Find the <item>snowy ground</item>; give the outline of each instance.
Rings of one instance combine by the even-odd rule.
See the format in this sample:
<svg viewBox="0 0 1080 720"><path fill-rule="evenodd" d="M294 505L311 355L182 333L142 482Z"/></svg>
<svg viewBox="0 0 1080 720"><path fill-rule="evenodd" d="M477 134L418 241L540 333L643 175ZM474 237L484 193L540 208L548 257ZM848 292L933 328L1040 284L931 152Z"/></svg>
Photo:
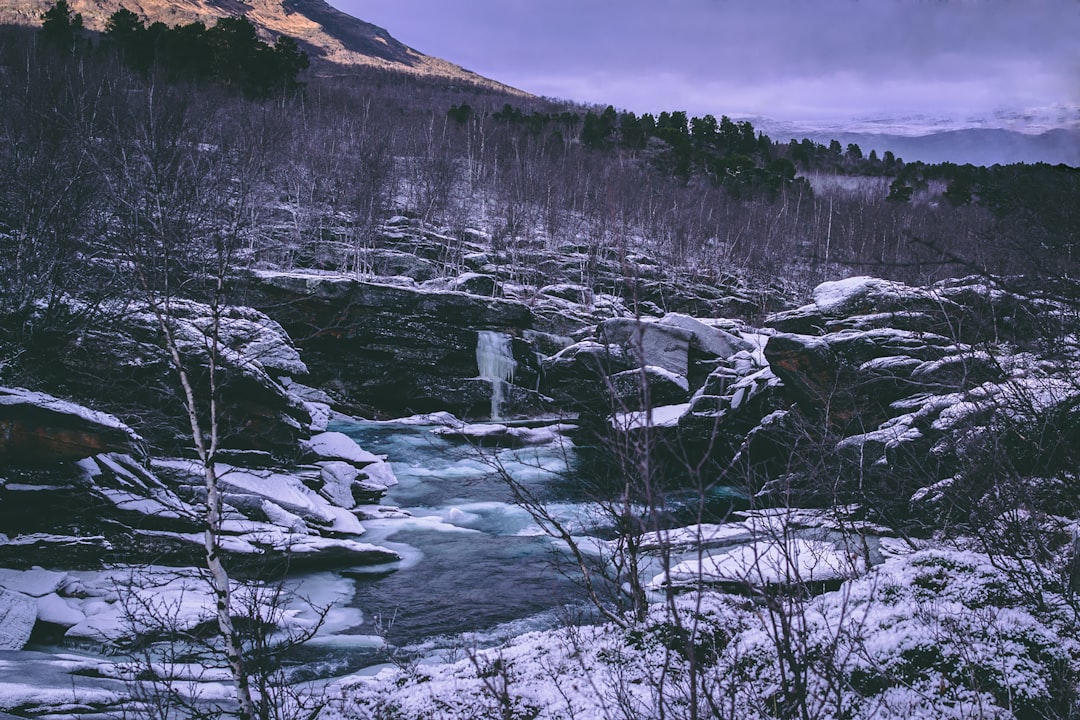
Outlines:
<svg viewBox="0 0 1080 720"><path fill-rule="evenodd" d="M963 552L925 551L895 558L833 591L811 600L780 599L772 604L711 592L680 595L673 606L653 605L647 621L579 627L523 635L498 648L478 651L464 646L457 661L386 669L373 677L355 677L340 683L341 698L325 719L509 717L593 719L687 717L694 702L701 717L749 718L789 717L794 706L815 718L985 718L1034 717L1068 708L1075 692L1070 679L1080 657L1075 612L1053 589L1054 580L1031 568L1004 568L984 555ZM1023 572L1037 596L1016 586L1014 572ZM785 616L793 625L776 621Z"/></svg>

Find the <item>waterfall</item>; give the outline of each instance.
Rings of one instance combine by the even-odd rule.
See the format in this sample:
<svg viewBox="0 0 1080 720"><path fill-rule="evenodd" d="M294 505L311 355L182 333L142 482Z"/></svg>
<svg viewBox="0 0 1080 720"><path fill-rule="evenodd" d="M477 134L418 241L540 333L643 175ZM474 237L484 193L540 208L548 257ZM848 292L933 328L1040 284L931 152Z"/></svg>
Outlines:
<svg viewBox="0 0 1080 720"><path fill-rule="evenodd" d="M512 340L510 336L501 333L489 331L479 331L476 350L476 358L480 378L489 379L492 385L491 408L491 421L501 421L500 412L506 384L513 381L516 364L512 352Z"/></svg>

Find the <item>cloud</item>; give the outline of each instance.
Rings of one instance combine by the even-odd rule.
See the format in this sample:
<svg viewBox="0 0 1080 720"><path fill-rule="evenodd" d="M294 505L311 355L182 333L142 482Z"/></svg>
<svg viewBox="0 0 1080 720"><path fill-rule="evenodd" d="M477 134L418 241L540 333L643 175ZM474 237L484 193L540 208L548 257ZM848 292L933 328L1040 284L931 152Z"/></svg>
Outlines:
<svg viewBox="0 0 1080 720"><path fill-rule="evenodd" d="M333 0L343 9L388 28L392 34L417 48L535 93L636 109L713 107L709 112L807 117L840 112L907 111L990 112L1001 108L1080 103L1080 3L1075 0L827 0L811 3L795 0L549 0L543 3L527 0Z"/></svg>

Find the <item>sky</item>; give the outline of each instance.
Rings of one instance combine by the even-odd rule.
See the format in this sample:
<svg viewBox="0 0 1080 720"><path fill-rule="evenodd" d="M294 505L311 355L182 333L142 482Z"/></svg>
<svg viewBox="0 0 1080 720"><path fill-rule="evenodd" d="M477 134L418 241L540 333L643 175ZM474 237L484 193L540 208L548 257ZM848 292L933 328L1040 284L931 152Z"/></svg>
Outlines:
<svg viewBox="0 0 1080 720"><path fill-rule="evenodd" d="M437 56L533 94L644 112L684 109L690 113L773 119L812 126L898 125L995 126L1034 131L1053 126L1080 125L1080 0L329 0L337 8L388 30L392 36L426 54Z"/></svg>

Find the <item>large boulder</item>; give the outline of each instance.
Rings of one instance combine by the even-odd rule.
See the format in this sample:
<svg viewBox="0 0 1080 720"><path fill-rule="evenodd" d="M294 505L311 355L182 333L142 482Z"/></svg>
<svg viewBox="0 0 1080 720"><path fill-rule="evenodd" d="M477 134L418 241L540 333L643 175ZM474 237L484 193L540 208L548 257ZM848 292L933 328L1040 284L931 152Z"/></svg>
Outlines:
<svg viewBox="0 0 1080 720"><path fill-rule="evenodd" d="M647 366L658 366L683 377L688 376L690 341L696 336L693 332L674 325L643 321L633 318L612 318L601 323L597 329L597 339L603 344L620 346L625 349L628 356L634 360L636 365Z"/></svg>
<svg viewBox="0 0 1080 720"><path fill-rule="evenodd" d="M191 427L176 373L157 314L145 304L108 307L92 322L71 322L69 329L44 331L28 339L18 360L22 374L32 379L34 389L61 394L126 419L155 448L176 453L191 446ZM210 349L215 349L219 438L224 448L270 451L286 456L294 455L298 440L306 435L311 419L306 407L283 388L276 378L306 374L306 368L296 349L280 325L261 313L246 307L224 307L216 312L204 303L173 298L165 319L195 390L203 421L208 428ZM89 312L71 300L70 312Z"/></svg>
<svg viewBox="0 0 1080 720"><path fill-rule="evenodd" d="M727 358L741 351L753 351L753 345L749 342L724 330L710 326L699 320L690 316L677 313L669 313L659 320L659 325L679 328L691 333L690 341L692 350L699 355L708 357Z"/></svg>
<svg viewBox="0 0 1080 720"><path fill-rule="evenodd" d="M51 465L109 452L134 453L141 452L143 443L139 435L115 417L47 394L19 388L0 387L0 462L21 465Z"/></svg>

